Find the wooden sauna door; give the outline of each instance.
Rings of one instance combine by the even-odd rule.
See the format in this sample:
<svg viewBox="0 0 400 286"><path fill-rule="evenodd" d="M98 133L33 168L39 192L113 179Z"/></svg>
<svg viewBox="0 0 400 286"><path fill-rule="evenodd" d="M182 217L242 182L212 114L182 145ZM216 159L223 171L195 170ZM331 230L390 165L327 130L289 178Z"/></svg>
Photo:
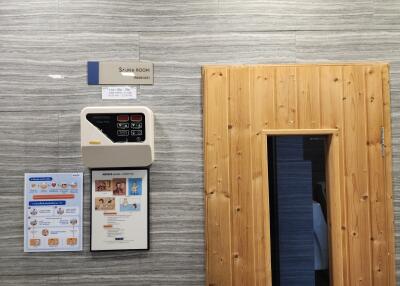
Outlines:
<svg viewBox="0 0 400 286"><path fill-rule="evenodd" d="M207 66L203 68L205 201L206 219L205 231L207 252L206 259L207 285L271 285L271 254L265 138L270 134L311 134L315 132L326 132L332 134L331 147L328 152L329 185L336 190L334 199L330 199L331 219L330 233L332 240L332 285L395 285L394 243L391 169L392 165L389 81L388 65L379 63L351 64L223 66Z"/></svg>

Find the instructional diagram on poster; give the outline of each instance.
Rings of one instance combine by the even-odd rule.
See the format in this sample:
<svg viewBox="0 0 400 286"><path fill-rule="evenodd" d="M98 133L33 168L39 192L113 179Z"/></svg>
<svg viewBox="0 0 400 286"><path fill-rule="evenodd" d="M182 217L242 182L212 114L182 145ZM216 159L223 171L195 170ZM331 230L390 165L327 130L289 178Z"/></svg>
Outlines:
<svg viewBox="0 0 400 286"><path fill-rule="evenodd" d="M132 249L148 249L148 169L128 169L126 170L92 170L92 185L91 244L91 250L109 250Z"/></svg>
<svg viewBox="0 0 400 286"><path fill-rule="evenodd" d="M25 178L24 229L24 252L70 251L78 251L82 250L82 216L83 202L82 198L83 194L83 173L26 173Z"/></svg>

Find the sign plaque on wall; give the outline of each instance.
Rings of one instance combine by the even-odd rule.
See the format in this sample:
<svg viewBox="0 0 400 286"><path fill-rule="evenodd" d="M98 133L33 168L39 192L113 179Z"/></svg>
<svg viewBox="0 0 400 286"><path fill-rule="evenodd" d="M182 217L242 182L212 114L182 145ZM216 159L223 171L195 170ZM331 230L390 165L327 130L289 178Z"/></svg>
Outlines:
<svg viewBox="0 0 400 286"><path fill-rule="evenodd" d="M89 61L87 64L87 76L89 85L136 85L138 84L143 85L153 85L153 64L151 63L134 61L108 61L104 62L94 61Z"/></svg>

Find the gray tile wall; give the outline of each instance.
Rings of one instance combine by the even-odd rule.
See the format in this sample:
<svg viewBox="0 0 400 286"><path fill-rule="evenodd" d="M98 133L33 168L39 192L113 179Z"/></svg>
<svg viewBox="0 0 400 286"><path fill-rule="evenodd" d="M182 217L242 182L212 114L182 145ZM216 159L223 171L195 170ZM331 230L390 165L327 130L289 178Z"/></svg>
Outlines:
<svg viewBox="0 0 400 286"><path fill-rule="evenodd" d="M0 273L0 285L204 285L204 222L202 156L201 65L216 63L276 63L379 60L391 62L391 81L393 124L395 201L397 240L400 241L400 26L400 0L283 0L172 0L168 1L146 0L131 1L125 0L1 0L0 5ZM86 60L140 59L155 62L155 85L140 87L136 105L147 105L156 113L156 161L151 169L151 250L147 253L121 252L89 253L89 175L80 162L79 113L84 106L97 105L131 104L131 102L101 102L100 87L86 85ZM60 253L23 254L23 172L85 171L85 244L83 253ZM65 78L53 79L47 75L60 74ZM400 255L400 243L396 250Z"/></svg>

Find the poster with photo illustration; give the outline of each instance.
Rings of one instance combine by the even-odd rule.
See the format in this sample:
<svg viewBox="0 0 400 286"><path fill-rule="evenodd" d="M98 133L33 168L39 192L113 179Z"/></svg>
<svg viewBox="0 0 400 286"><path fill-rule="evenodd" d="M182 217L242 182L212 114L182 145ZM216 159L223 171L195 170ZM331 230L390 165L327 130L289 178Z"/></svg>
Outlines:
<svg viewBox="0 0 400 286"><path fill-rule="evenodd" d="M148 190L149 192L149 174L148 169L141 169L134 168L130 169L93 169L91 183L91 251L120 250L149 250Z"/></svg>

